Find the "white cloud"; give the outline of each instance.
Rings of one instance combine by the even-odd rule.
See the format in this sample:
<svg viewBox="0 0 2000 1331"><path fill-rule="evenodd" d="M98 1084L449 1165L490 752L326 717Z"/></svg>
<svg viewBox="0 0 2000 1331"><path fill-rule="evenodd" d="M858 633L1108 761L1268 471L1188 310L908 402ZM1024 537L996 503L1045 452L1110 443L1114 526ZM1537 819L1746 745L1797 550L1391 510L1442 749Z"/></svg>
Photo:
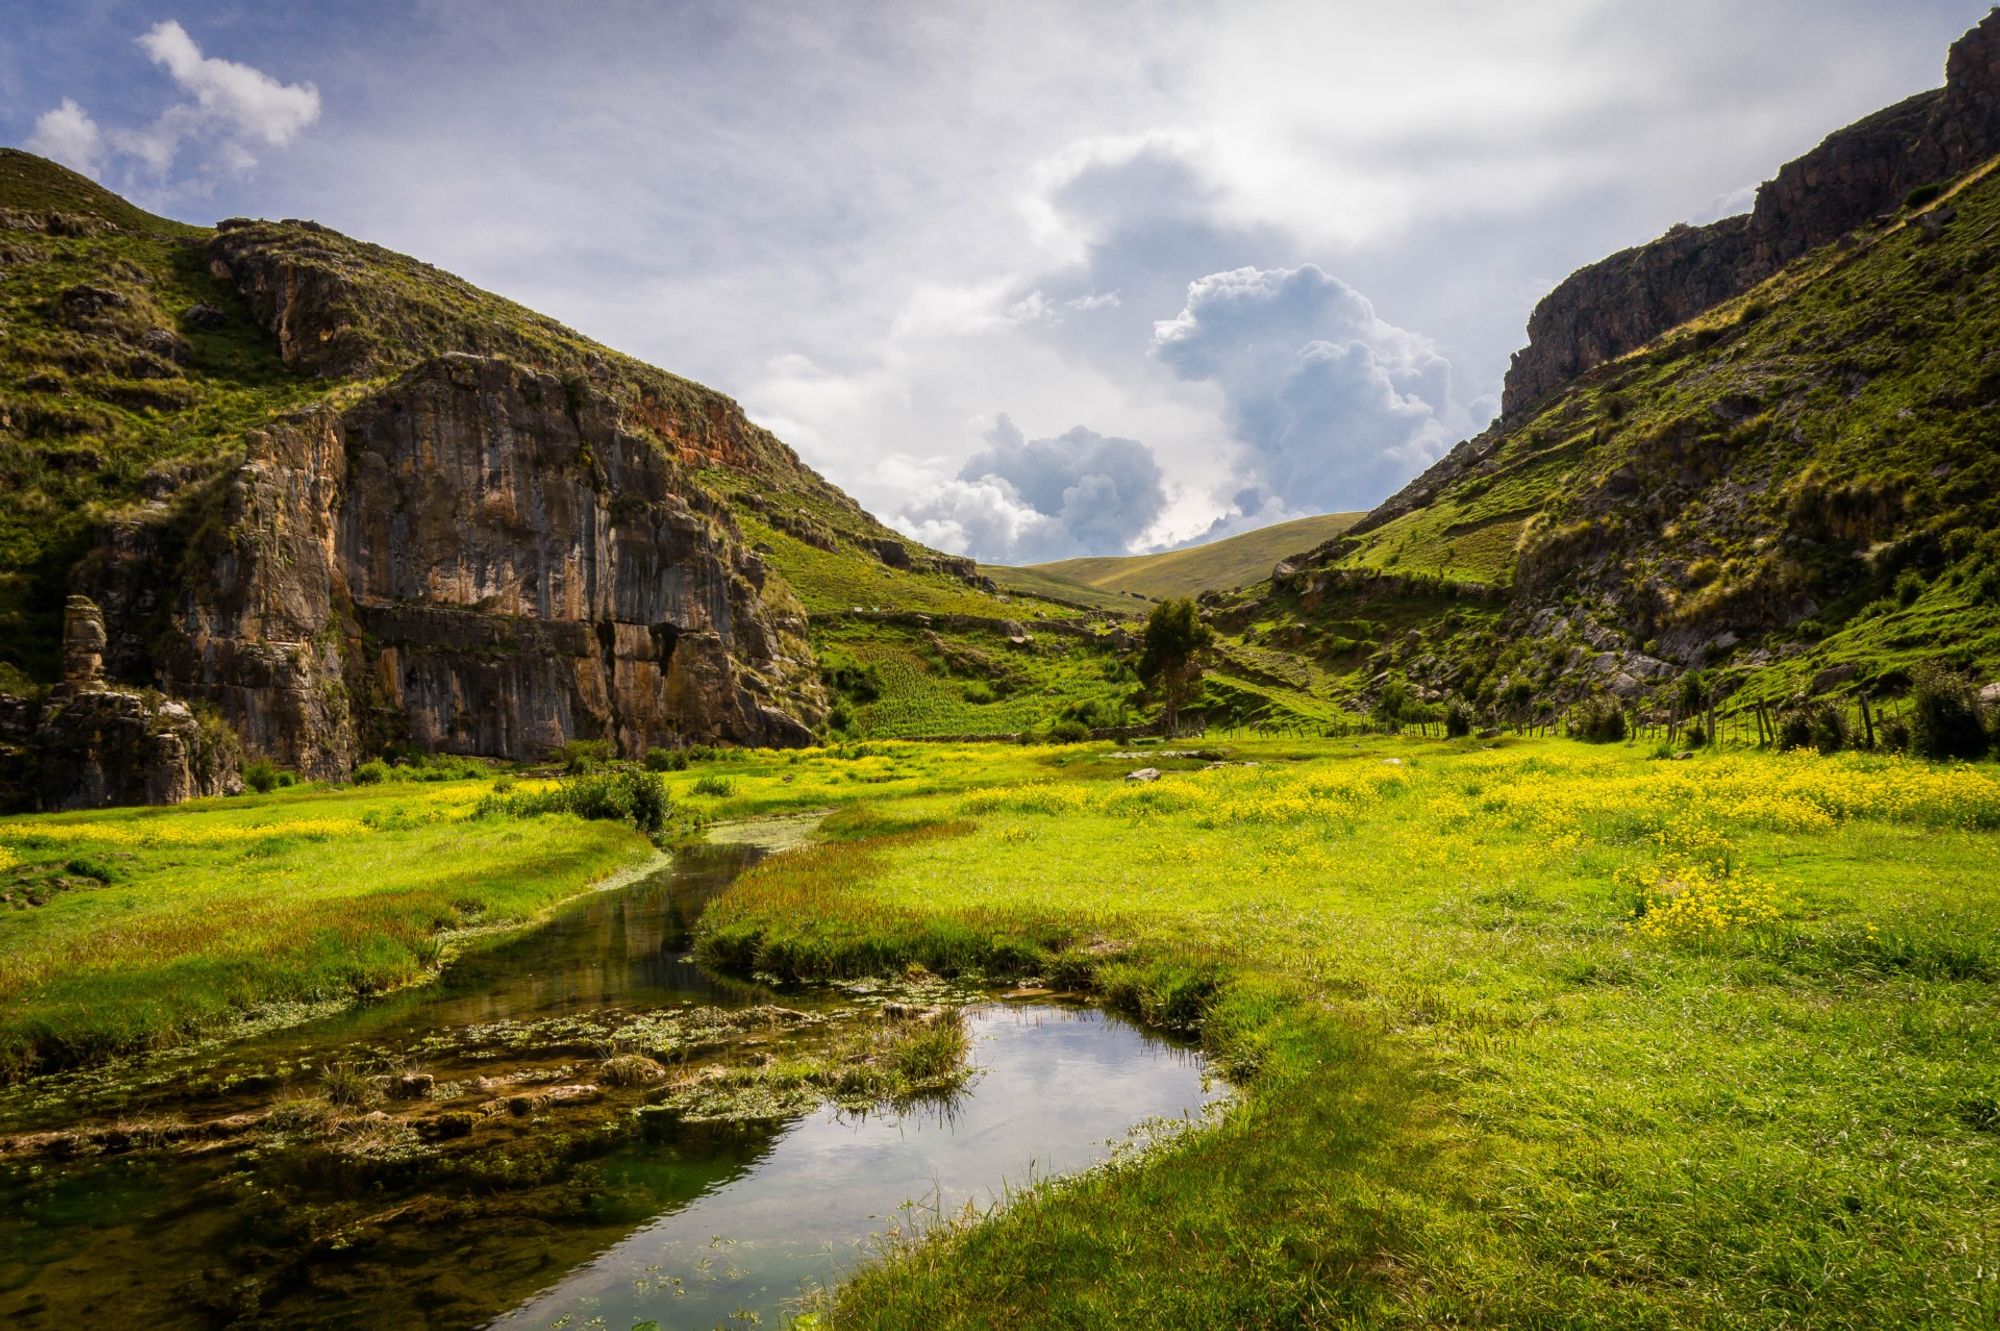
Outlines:
<svg viewBox="0 0 2000 1331"><path fill-rule="evenodd" d="M33 132L24 144L27 150L55 160L87 175L96 176L101 166L104 148L103 137L97 125L87 112L72 99L65 97L57 108L44 112L37 118Z"/></svg>
<svg viewBox="0 0 2000 1331"><path fill-rule="evenodd" d="M312 83L286 84L246 64L205 56L178 21L162 21L136 40L138 45L192 99L169 106L145 126L103 129L70 97L39 118L27 146L97 176L108 163L107 150L141 164L156 177L166 176L191 143L206 150L206 160L195 172L211 164L238 175L257 165L254 150L284 147L318 119L322 107L318 90Z"/></svg>
<svg viewBox="0 0 2000 1331"><path fill-rule="evenodd" d="M1189 285L1186 305L1177 317L1155 324L1152 354L1181 378L1215 382L1223 392L1225 421L1241 450L1233 506L1240 513L1264 512L1275 499L1286 513L1309 513L1370 507L1446 451L1468 414L1454 399L1451 365L1427 338L1383 321L1364 296L1312 264L1293 269L1244 268L1207 275Z"/></svg>
<svg viewBox="0 0 2000 1331"><path fill-rule="evenodd" d="M1161 469L1152 451L1136 440L1101 435L1080 425L1054 437L1030 440L1003 414L987 434L987 447L966 460L955 477L929 486L892 517L898 526L930 544L995 563L1037 562L1079 555L1127 552L1159 519L1167 504Z"/></svg>

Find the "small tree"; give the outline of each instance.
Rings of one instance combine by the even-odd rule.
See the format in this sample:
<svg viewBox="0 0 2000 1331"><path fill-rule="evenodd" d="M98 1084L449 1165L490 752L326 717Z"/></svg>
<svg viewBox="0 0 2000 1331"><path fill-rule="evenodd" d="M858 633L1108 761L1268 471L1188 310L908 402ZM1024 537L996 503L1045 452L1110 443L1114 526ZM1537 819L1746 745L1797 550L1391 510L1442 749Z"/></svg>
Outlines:
<svg viewBox="0 0 2000 1331"><path fill-rule="evenodd" d="M1409 719L1415 701L1407 684L1401 679L1392 677L1383 684L1371 709L1370 717L1392 734L1399 733L1404 722Z"/></svg>
<svg viewBox="0 0 2000 1331"><path fill-rule="evenodd" d="M1213 631L1201 619L1192 599L1178 598L1159 603L1148 618L1137 674L1161 699L1166 732L1171 736L1179 733L1181 708L1197 689L1203 674L1203 655L1214 641Z"/></svg>

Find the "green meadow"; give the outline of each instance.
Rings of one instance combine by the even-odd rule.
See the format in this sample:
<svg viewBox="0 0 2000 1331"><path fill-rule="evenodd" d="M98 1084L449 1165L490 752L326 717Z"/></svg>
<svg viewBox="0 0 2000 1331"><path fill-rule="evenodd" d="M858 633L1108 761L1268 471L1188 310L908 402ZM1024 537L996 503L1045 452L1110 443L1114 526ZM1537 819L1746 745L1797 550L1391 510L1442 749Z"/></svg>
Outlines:
<svg viewBox="0 0 2000 1331"><path fill-rule="evenodd" d="M455 940L534 917L558 901L658 853L630 826L564 817L467 823L488 782L462 781L295 790L183 805L8 818L0 821L0 1079L223 1032L246 1017L280 1016L279 1007L337 1001L415 981L433 972Z"/></svg>
<svg viewBox="0 0 2000 1331"><path fill-rule="evenodd" d="M1489 748L1381 741L1237 749L1259 765L1177 770L1148 785L1122 779L1131 766L1081 756L1026 783L850 808L828 822L844 843L768 863L742 879L702 920L703 952L714 964L811 980L900 969L1048 978L1160 1024L1194 1030L1240 1089L1219 1125L1076 1180L1040 1185L984 1221L941 1220L924 1241L899 1240L812 1316L836 1328L1039 1325L1973 1326L2000 1322L2000 873L2000 783L1991 767L1936 768L1897 759L1739 754L1676 762L1556 741Z"/></svg>
<svg viewBox="0 0 2000 1331"><path fill-rule="evenodd" d="M803 1316L815 1327L1059 1326L1970 1326L2000 1324L2000 772L1881 756L1723 751L1672 762L1634 745L1374 739L1234 742L1219 750L881 742L796 752L730 752L663 776L682 825L828 808L814 845L764 861L730 886L698 923L697 954L716 970L808 982L922 974L1086 992L1146 1023L1194 1035L1236 1090L1216 1121L1072 1178L1027 1186L987 1216L942 1216L900 1236ZM293 790L182 807L0 821L14 886L0 915L0 1033L15 1073L214 1031L245 1015L423 979L442 959L654 855L624 824L478 814L491 780Z"/></svg>

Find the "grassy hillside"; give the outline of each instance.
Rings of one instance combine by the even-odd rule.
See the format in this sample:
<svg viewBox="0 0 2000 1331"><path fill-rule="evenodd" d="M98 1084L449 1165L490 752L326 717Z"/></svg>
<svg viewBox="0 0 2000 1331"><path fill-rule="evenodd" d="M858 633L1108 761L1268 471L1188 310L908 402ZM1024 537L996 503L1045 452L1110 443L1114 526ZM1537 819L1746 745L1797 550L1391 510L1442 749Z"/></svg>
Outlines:
<svg viewBox="0 0 2000 1331"><path fill-rule="evenodd" d="M1364 515L1357 513L1336 513L1293 520L1192 547L1148 555L1085 557L1028 566L1019 573L1038 574L1115 593L1131 594L1155 600L1176 596L1195 596L1205 591L1230 591L1268 578L1274 565L1282 559L1305 552L1345 532Z"/></svg>
<svg viewBox="0 0 2000 1331"><path fill-rule="evenodd" d="M1803 258L1768 282L1583 379L1465 445L1287 581L1243 600L1227 622L1265 640L1287 640L1332 662L1356 638L1367 648L1351 660L1357 688L1389 671L1489 707L1522 686L1551 700L1614 686L1629 701L1664 696L1695 670L1745 699L1785 697L1812 684L1894 694L1921 660L1941 656L1985 680L2000 674L2000 360L2000 178L1981 170L1945 193ZM1428 601L1439 609L1399 634L1346 634L1339 622L1395 623L1385 609Z"/></svg>

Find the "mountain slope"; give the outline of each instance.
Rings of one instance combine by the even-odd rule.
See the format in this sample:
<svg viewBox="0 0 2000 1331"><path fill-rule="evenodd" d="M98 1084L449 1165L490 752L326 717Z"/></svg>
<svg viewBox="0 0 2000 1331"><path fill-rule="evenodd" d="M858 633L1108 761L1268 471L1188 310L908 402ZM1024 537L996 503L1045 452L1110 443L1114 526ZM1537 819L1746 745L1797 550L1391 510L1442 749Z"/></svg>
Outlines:
<svg viewBox="0 0 2000 1331"><path fill-rule="evenodd" d="M306 222L229 221L202 229L151 216L68 170L26 153L0 149L0 603L0 783L16 801L101 803L220 789L239 748L315 775L339 776L366 754L396 747L536 758L572 738L609 738L624 752L700 740L798 744L843 712L839 689L828 695L817 655L851 637L870 649L924 633L923 623L877 623L880 607L1029 641L1015 620L1075 620L1078 608L1000 596L968 560L932 552L884 528L721 394L641 363L428 265ZM1104 647L1087 630L1035 640L1040 655L1100 654Z"/></svg>
<svg viewBox="0 0 2000 1331"><path fill-rule="evenodd" d="M1391 674L1495 708L1533 696L1542 707L1600 688L1628 699L1670 698L1685 675L1702 669L1745 698L1782 696L1812 684L1895 692L1918 661L1942 655L1987 678L2000 672L2000 291L2000 179L1988 162L1940 193L1807 254L1759 285L1574 381L1465 444L1292 576L1231 608L1230 624L1279 635L1303 622L1322 626L1302 637L1319 653L1344 639L1332 624L1386 618L1360 608L1432 602L1439 611L1345 649L1355 687L1372 689Z"/></svg>
<svg viewBox="0 0 2000 1331"><path fill-rule="evenodd" d="M1148 555L1084 557L1028 566L1026 570L1105 591L1157 600L1175 596L1197 596L1206 591L1230 591L1269 577L1276 562L1314 548L1346 531L1364 515L1359 513L1336 513L1296 519L1195 546Z"/></svg>

